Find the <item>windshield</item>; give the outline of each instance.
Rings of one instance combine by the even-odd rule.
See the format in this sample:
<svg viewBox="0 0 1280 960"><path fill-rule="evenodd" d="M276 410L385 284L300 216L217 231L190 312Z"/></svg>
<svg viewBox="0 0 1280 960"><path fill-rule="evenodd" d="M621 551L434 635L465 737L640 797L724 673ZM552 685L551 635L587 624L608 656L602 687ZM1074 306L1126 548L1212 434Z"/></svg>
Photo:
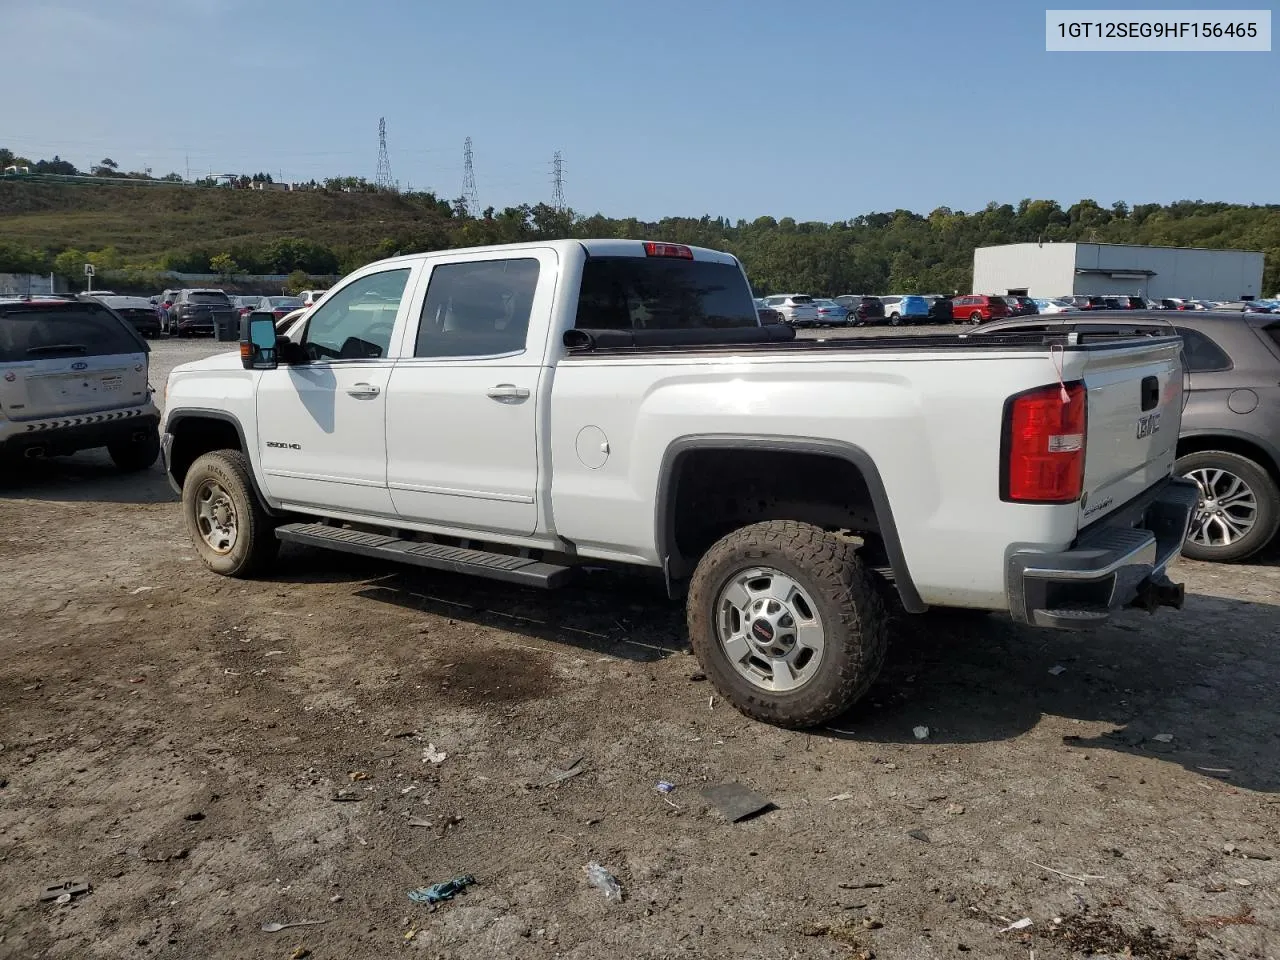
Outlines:
<svg viewBox="0 0 1280 960"><path fill-rule="evenodd" d="M141 353L145 349L114 316L96 308L91 310L59 309L12 312L0 317L0 362Z"/></svg>
<svg viewBox="0 0 1280 960"><path fill-rule="evenodd" d="M591 257L584 265L575 326L584 330L621 330L756 327L759 322L748 284L737 264L650 257Z"/></svg>
<svg viewBox="0 0 1280 960"><path fill-rule="evenodd" d="M300 299L292 297L272 297L267 298L272 306L276 308L296 309L302 307L303 303Z"/></svg>

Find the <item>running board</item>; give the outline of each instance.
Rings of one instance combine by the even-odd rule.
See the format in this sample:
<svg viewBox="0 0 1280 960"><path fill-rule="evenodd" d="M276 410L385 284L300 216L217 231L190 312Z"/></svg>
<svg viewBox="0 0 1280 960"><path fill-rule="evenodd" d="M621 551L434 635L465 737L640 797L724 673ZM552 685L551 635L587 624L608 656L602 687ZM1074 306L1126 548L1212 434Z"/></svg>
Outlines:
<svg viewBox="0 0 1280 960"><path fill-rule="evenodd" d="M390 536L315 523L296 523L279 526L275 535L282 541L344 552L439 570L466 574L546 589L558 588L572 578L574 568L506 554L400 539Z"/></svg>

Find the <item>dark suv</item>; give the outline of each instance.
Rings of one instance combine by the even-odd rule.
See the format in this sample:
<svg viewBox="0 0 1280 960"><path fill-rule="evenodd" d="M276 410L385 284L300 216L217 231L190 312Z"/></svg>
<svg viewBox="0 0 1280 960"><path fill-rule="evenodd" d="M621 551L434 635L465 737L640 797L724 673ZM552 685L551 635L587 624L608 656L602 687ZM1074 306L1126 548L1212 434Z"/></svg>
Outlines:
<svg viewBox="0 0 1280 960"><path fill-rule="evenodd" d="M183 289L177 293L169 312L169 332L180 337L202 334L216 335L218 323L238 324L239 314L224 291L213 289Z"/></svg>
<svg viewBox="0 0 1280 960"><path fill-rule="evenodd" d="M1171 313L1167 311L1127 310L1113 313L1098 311L996 321L976 328L974 334L1055 328L1082 333L1167 333L1171 324L1183 338L1188 390L1177 451L1176 472L1195 481L1201 490L1201 504L1189 531L1183 553L1197 560L1240 561L1265 548L1280 528L1280 316L1265 314L1201 311Z"/></svg>
<svg viewBox="0 0 1280 960"><path fill-rule="evenodd" d="M846 308L848 312L847 321L849 325L859 326L884 320L886 315L883 302L877 297L868 295L841 295L834 298L835 302Z"/></svg>

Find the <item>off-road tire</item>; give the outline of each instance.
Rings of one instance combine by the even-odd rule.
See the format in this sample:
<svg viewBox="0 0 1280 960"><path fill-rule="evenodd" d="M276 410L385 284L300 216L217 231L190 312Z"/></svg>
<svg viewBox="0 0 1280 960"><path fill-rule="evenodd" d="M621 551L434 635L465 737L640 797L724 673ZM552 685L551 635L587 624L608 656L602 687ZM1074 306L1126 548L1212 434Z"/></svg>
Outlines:
<svg viewBox="0 0 1280 960"><path fill-rule="evenodd" d="M158 428L151 428L143 438L129 438L112 441L107 446L108 454L118 469L127 472L135 472L147 469L153 466L159 457L161 448Z"/></svg>
<svg viewBox="0 0 1280 960"><path fill-rule="evenodd" d="M888 615L874 576L863 567L853 543L810 524L775 520L743 527L722 538L703 556L690 580L687 603L687 619L692 647L709 679L724 698L749 717L780 726L798 728L817 726L843 713L867 692L882 668L887 645ZM736 671L717 638L715 605L721 588L738 573L755 566L769 566L791 577L813 598L826 635L822 666L808 682L795 690L774 694L754 686Z"/></svg>
<svg viewBox="0 0 1280 960"><path fill-rule="evenodd" d="M239 450L223 449L207 453L196 459L187 472L183 482L182 511L194 548L204 564L212 571L221 575L236 578L250 578L262 572L274 561L279 549L279 541L275 535L275 525L258 499L251 482L251 468L245 455ZM235 543L227 553L218 553L205 541L197 522L197 491L206 479L213 479L227 492L236 510L237 534Z"/></svg>
<svg viewBox="0 0 1280 960"><path fill-rule="evenodd" d="M1185 455L1177 459L1174 470L1177 475L1186 476L1195 470L1207 468L1222 470L1238 477L1252 490L1257 502L1257 510L1253 527L1235 543L1219 546L1208 546L1194 543L1189 537L1184 543L1182 553L1189 558L1211 562L1234 562L1246 559L1265 548L1275 537L1280 525L1280 491L1275 480L1263 466L1241 455L1221 450L1206 450ZM1192 530L1196 526L1193 517Z"/></svg>

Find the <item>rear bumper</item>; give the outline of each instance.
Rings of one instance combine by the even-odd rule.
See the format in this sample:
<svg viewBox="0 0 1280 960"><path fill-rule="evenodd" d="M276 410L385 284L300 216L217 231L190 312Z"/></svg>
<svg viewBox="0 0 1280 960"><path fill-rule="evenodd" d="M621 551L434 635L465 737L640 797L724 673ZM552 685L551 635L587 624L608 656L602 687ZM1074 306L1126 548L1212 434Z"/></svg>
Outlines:
<svg viewBox="0 0 1280 960"><path fill-rule="evenodd" d="M1182 607L1183 587L1170 581L1165 568L1178 556L1198 500L1198 490L1192 482L1173 477L1082 532L1072 548L1052 554L1018 550L1009 557L1007 580L1011 614L1015 620L1039 626L1076 629L1106 621L1114 612L1131 606L1153 611L1158 606Z"/></svg>
<svg viewBox="0 0 1280 960"><path fill-rule="evenodd" d="M124 440L141 433L158 431L159 411L152 402L136 407L29 422L0 422L0 452L7 456L36 457L64 455L104 446L117 440Z"/></svg>

